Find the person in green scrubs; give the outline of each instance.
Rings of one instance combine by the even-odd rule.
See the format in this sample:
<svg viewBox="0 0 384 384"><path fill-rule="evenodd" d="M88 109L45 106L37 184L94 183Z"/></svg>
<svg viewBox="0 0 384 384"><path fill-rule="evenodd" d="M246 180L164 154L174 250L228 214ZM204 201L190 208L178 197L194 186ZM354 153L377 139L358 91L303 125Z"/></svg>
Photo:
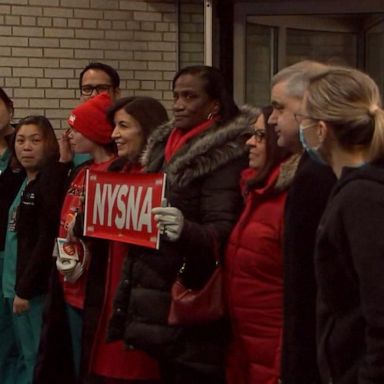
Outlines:
<svg viewBox="0 0 384 384"><path fill-rule="evenodd" d="M13 102L2 88L0 88L0 276L2 276L4 254L5 238L8 222L8 210L25 177L24 172L18 164L15 164L14 157L11 152L12 140L14 128L11 124L12 117L14 112ZM13 329L9 314L5 309L5 303L1 283L0 285L0 382L3 384L17 383L17 351L17 347L13 333Z"/></svg>
<svg viewBox="0 0 384 384"><path fill-rule="evenodd" d="M33 376L40 339L44 301L48 288L48 281L53 266L52 255L54 240L58 225L63 185L58 180L66 180L57 172L57 178L51 178L52 170L46 173L44 169L55 167L59 156L59 146L53 129L48 119L42 116L30 116L20 121L15 131L14 150L17 160L25 171L26 177L18 191L8 211L8 220L3 253L3 266L1 284L4 319L8 320L11 331L7 336L13 339L12 357L16 360L12 370L8 370L7 375L0 378L1 383L29 384L33 382Z"/></svg>

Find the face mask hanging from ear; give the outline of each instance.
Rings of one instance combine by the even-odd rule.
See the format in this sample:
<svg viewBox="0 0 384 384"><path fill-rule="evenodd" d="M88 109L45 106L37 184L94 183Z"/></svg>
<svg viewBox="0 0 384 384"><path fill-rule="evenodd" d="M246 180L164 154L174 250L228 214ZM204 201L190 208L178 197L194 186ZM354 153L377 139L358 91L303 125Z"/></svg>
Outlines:
<svg viewBox="0 0 384 384"><path fill-rule="evenodd" d="M320 145L319 145L315 147L310 147L306 141L304 135L304 129L306 129L309 127L305 127L305 128L301 125L300 124L299 131L299 135L300 141L305 151L308 153L309 157L317 163L323 165L328 165L327 163L319 152Z"/></svg>

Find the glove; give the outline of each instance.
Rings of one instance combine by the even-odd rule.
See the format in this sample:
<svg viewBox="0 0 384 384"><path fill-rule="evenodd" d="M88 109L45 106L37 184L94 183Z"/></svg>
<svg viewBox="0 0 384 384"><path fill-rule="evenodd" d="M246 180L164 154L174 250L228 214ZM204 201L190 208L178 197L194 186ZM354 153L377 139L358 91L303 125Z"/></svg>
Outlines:
<svg viewBox="0 0 384 384"><path fill-rule="evenodd" d="M152 209L152 213L156 222L161 234L166 236L169 241L174 241L178 240L181 234L184 224L184 218L182 212L178 209L174 207L157 207Z"/></svg>
<svg viewBox="0 0 384 384"><path fill-rule="evenodd" d="M56 265L57 269L64 277L65 281L72 283L76 282L80 278L87 266L88 256L88 250L85 244L80 240L78 244L81 245L82 251L82 255L78 255L78 257L67 257L59 255L56 260Z"/></svg>
<svg viewBox="0 0 384 384"><path fill-rule="evenodd" d="M64 277L65 281L72 283L76 282L78 279L82 274L84 270L82 264L79 262L75 260L58 257L56 260L56 266L58 270Z"/></svg>

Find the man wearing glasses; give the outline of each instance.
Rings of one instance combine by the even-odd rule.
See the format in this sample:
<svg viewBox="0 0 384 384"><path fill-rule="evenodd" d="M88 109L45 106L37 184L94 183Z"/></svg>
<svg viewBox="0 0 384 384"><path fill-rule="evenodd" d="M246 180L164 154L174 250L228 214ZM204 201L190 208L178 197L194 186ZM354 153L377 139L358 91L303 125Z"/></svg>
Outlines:
<svg viewBox="0 0 384 384"><path fill-rule="evenodd" d="M79 80L80 94L80 100L83 102L101 93L108 93L112 99L114 101L120 97L120 78L116 70L110 66L104 63L94 62L86 66L80 74Z"/></svg>
<svg viewBox="0 0 384 384"><path fill-rule="evenodd" d="M81 102L84 102L93 97L101 93L108 93L113 101L116 101L120 96L121 92L119 87L120 83L120 77L116 70L110 66L106 64L98 62L92 62L85 67L80 74L79 78L80 98ZM90 159L90 155L80 154L75 154L73 161L75 167Z"/></svg>
<svg viewBox="0 0 384 384"><path fill-rule="evenodd" d="M283 334L281 378L283 384L315 384L320 383L317 367L316 350L316 284L314 272L314 251L316 230L321 216L324 210L329 193L336 180L331 168L315 163L303 150L299 137L299 125L304 117L300 113L301 103L310 78L323 69L325 65L309 61L304 61L283 69L274 76L272 82L271 100L274 110L269 119L269 124L275 124L278 137L278 145L286 148L293 153L302 154L293 182L288 193L285 210L284 257L284 321Z"/></svg>

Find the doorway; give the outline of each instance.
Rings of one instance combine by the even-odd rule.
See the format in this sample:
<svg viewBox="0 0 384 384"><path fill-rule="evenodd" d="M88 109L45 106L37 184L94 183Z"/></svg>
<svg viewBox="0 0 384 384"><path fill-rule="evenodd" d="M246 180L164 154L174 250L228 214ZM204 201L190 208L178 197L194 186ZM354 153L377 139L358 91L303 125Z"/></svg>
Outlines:
<svg viewBox="0 0 384 384"><path fill-rule="evenodd" d="M301 60L310 59L356 67L364 70L375 79L383 94L384 86L384 13L376 12L357 12L357 8L345 7L343 13L329 13L331 9L336 10L330 3L322 2L322 7L315 9L318 13L308 13L314 10L311 6L310 1L298 4L294 7L288 7L289 0L284 8L272 3L261 8L260 4L239 3L235 5L234 46L234 92L236 100L239 104L248 103L258 106L269 104L271 78L280 69Z"/></svg>

